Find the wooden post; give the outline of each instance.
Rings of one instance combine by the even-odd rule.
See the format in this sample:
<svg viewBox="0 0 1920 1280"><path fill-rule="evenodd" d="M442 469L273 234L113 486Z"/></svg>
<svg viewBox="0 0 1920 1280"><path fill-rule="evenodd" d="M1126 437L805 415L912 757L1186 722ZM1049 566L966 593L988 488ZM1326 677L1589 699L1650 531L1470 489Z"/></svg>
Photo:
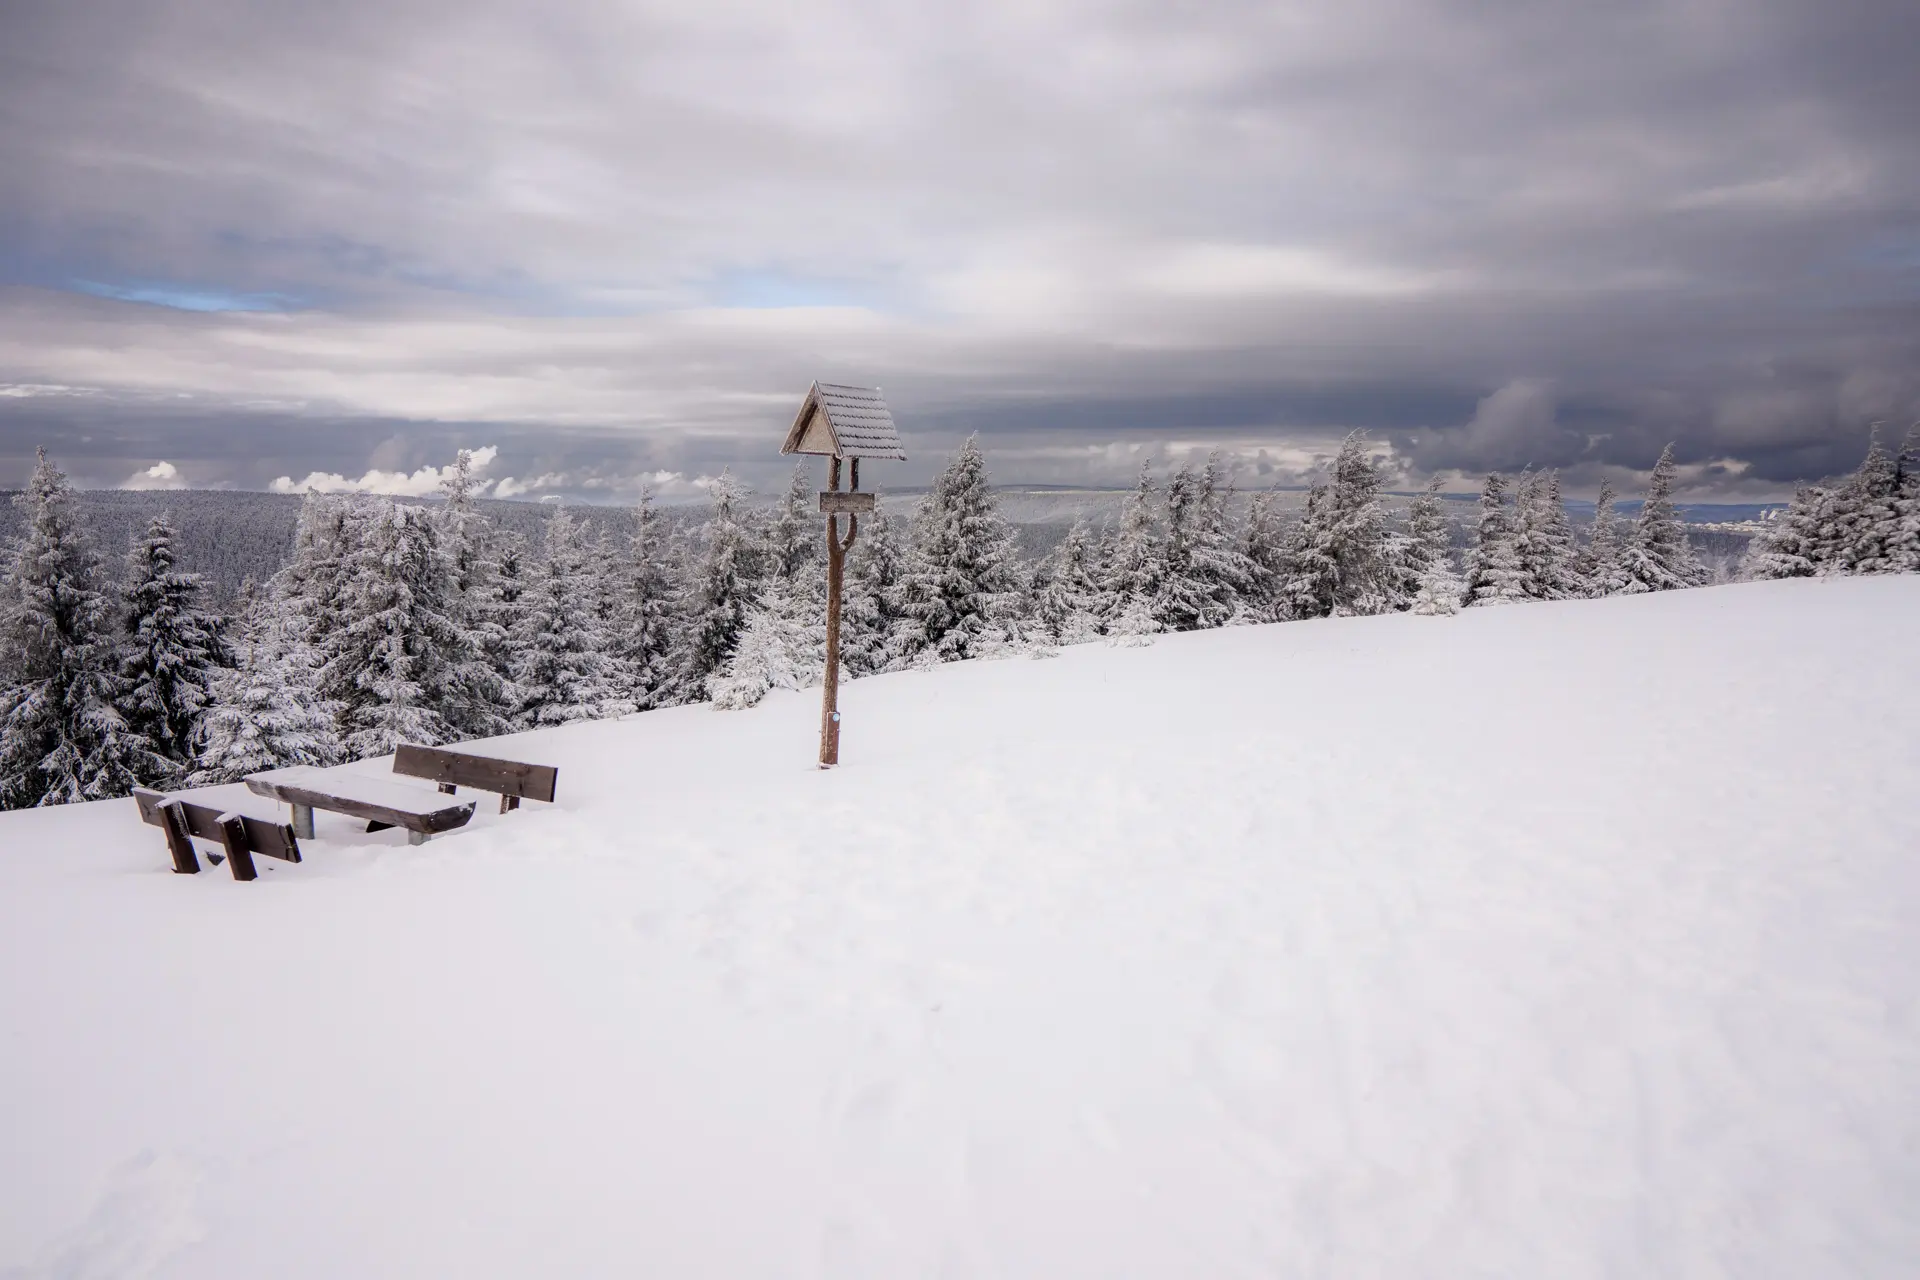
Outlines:
<svg viewBox="0 0 1920 1280"><path fill-rule="evenodd" d="M226 851L233 877L237 881L251 881L258 878L243 821L239 814L221 814L218 820L221 832L221 839Z"/></svg>
<svg viewBox="0 0 1920 1280"><path fill-rule="evenodd" d="M296 837L302 839L314 839L313 812L311 805L291 804L291 826Z"/></svg>
<svg viewBox="0 0 1920 1280"><path fill-rule="evenodd" d="M822 768L837 766L839 747L839 715L837 703L842 586L844 555L838 538L838 515L829 513L826 517L827 583L825 660L823 679L823 704L819 763ZM836 492L840 489L841 459L834 456L830 462L830 490Z"/></svg>
<svg viewBox="0 0 1920 1280"><path fill-rule="evenodd" d="M197 874L201 869L188 832L185 817L180 808L181 801L168 799L157 806L173 862L173 872L180 874Z"/></svg>

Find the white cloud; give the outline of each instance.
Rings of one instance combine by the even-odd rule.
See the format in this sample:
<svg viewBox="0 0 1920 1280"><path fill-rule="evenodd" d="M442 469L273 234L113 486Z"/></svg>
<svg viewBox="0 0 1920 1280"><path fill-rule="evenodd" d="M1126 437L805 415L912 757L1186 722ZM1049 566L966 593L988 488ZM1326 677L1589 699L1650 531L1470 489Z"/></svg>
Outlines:
<svg viewBox="0 0 1920 1280"><path fill-rule="evenodd" d="M173 463L163 460L150 467L134 473L118 486L123 490L156 490L181 489L189 487L189 482Z"/></svg>
<svg viewBox="0 0 1920 1280"><path fill-rule="evenodd" d="M270 486L272 492L290 494L311 491L322 493L358 492L405 497L422 497L440 492L452 467L424 466L410 473L370 469L357 479L351 479L339 473L311 472L297 483L289 475L276 478ZM498 455L498 447L490 445L471 451L472 467L475 472L484 470ZM483 495L489 487L490 482L482 482L474 487Z"/></svg>

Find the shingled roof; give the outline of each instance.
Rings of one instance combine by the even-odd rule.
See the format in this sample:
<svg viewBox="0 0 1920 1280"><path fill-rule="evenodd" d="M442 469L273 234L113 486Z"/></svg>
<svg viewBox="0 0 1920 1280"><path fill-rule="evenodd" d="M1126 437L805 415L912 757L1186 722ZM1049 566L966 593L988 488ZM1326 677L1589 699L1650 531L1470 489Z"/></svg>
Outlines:
<svg viewBox="0 0 1920 1280"><path fill-rule="evenodd" d="M800 453L852 458L906 459L895 423L879 389L816 382L811 386L782 448L782 453Z"/></svg>

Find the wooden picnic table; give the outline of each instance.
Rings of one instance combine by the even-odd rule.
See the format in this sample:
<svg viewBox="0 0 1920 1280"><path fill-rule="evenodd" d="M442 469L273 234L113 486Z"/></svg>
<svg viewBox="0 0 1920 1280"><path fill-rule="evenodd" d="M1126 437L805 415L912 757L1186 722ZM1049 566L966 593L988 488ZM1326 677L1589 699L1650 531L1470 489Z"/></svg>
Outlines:
<svg viewBox="0 0 1920 1280"><path fill-rule="evenodd" d="M319 809L342 813L378 824L407 829L409 844L423 843L428 836L465 826L475 812L475 801L450 800L446 795L344 767L295 766L252 775L243 780L250 791L292 805L293 829L298 836L312 839L312 810Z"/></svg>

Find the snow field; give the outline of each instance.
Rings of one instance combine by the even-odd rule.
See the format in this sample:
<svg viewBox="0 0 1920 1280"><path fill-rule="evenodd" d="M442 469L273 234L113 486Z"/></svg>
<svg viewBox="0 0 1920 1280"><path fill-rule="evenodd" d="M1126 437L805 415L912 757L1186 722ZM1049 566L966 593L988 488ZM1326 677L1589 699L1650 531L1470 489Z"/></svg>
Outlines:
<svg viewBox="0 0 1920 1280"><path fill-rule="evenodd" d="M691 707L499 739L499 753L560 765L560 805L493 816L418 849L323 813L303 866L264 865L260 882L178 877L128 801L0 815L0 1176L0 1276L1906 1276L1920 1270L1920 804L1919 578L1776 582L1624 599L1240 628L872 678L846 686L842 769L812 770L818 692L780 693L742 713Z"/></svg>

